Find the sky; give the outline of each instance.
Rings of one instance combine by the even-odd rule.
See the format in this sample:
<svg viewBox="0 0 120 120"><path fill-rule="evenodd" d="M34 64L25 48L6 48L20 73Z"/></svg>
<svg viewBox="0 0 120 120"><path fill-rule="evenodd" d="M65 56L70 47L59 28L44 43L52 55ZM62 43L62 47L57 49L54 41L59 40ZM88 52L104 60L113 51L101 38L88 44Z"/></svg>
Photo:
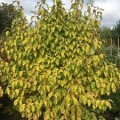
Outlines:
<svg viewBox="0 0 120 120"><path fill-rule="evenodd" d="M115 25L118 20L120 20L120 0L94 0L94 5L104 9L103 14L103 18L101 26L106 26L111 28ZM34 11L35 9L35 7L37 3L37 1L40 1L38 0L20 0L22 6L23 6L25 10L25 14L29 21L31 17L31 15L30 11ZM70 0L63 0L63 3L66 4L66 8L69 8L70 4ZM12 3L13 0L0 0L0 4L1 2L8 3ZM53 0L47 0L50 6L52 4L51 1Z"/></svg>

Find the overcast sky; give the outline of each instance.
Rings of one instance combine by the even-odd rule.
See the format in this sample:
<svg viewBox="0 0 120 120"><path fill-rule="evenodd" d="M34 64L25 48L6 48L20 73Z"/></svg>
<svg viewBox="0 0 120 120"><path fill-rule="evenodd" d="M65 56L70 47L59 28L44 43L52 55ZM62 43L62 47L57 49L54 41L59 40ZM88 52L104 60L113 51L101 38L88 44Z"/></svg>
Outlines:
<svg viewBox="0 0 120 120"><path fill-rule="evenodd" d="M94 0L96 6L98 6L104 9L103 15L102 26L104 26L113 27L116 23L119 19L120 21L120 0ZM36 10L33 8L35 8L37 1L40 1L38 0L20 0L23 7L24 7L25 11L25 13L28 19L30 19L30 15L31 17L30 11ZM13 0L0 0L0 4L1 2L8 3L12 3ZM66 5L67 8L69 6L69 2L67 2L71 0L63 0ZM51 3L51 1L53 0L47 0L50 5Z"/></svg>

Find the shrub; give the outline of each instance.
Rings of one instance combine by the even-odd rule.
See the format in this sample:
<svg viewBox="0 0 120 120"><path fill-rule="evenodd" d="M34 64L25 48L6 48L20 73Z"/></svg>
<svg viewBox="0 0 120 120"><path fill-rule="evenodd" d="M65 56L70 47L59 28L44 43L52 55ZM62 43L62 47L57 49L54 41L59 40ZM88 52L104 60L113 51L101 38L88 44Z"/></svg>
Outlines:
<svg viewBox="0 0 120 120"><path fill-rule="evenodd" d="M108 108L111 108L111 103L109 99L102 99L101 96L106 94L110 95L111 92L115 92L119 87L120 82L119 81L120 76L119 72L117 68L111 64L107 63L101 50L101 42L98 37L99 29L100 22L99 17L101 17L101 11L93 7L93 3L87 4L87 11L83 15L82 10L84 3L78 0L71 3L71 9L67 12L63 6L61 0L55 0L53 5L50 10L46 5L45 1L40 2L38 5L39 7L38 12L37 21L35 21L35 27L29 25L24 15L23 8L21 7L21 13L13 22L10 33L9 31L6 32L7 40L4 44L1 50L1 55L6 55L6 60L1 59L0 69L1 71L0 79L2 80L5 89L4 90L6 94L10 97L14 104L13 108L21 113L23 117L30 119L36 120L40 117L42 117L46 120L62 120L66 119L79 120L88 118L88 112L85 111L88 107L95 110L100 110L104 111Z"/></svg>

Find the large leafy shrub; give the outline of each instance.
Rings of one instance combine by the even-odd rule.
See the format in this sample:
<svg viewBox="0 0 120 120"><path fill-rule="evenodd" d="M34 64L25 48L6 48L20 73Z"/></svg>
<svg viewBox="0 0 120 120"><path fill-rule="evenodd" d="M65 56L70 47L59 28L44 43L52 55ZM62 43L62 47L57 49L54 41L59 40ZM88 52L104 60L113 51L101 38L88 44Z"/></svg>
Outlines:
<svg viewBox="0 0 120 120"><path fill-rule="evenodd" d="M69 119L67 120L93 119L93 116L90 117L86 109L88 106L91 110L100 110L104 111L108 108L111 108L111 104L110 100L106 99L102 99L101 96L106 94L110 95L111 92L115 92L119 87L120 82L119 81L120 76L119 72L117 68L111 64L107 63L101 51L101 42L98 37L100 21L99 18L101 15L101 11L93 7L93 3L87 4L87 11L83 15L82 10L84 3L79 0L77 0L71 4L71 9L67 12L63 6L61 0L55 0L53 5L50 10L46 5L45 1L40 2L38 5L39 7L37 17L37 21L35 21L35 27L29 25L24 15L22 7L20 7L21 12L18 16L13 22L10 33L8 30L6 33L7 39L1 50L0 71L0 78L3 84L5 93L10 97L14 104L13 108L21 113L23 117L36 120L40 117L42 117L46 120L62 120ZM2 59L2 55L6 55L6 59Z"/></svg>

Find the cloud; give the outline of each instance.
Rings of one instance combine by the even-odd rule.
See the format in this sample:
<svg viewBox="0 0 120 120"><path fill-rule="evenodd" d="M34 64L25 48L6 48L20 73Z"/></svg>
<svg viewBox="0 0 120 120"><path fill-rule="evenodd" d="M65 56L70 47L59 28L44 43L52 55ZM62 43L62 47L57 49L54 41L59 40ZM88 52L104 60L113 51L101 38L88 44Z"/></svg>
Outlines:
<svg viewBox="0 0 120 120"><path fill-rule="evenodd" d="M106 26L113 27L120 18L120 11L119 13L120 9L120 6L119 8L120 2L120 0L95 0L95 5L101 7L99 8L103 8L104 9L103 16L102 26Z"/></svg>

